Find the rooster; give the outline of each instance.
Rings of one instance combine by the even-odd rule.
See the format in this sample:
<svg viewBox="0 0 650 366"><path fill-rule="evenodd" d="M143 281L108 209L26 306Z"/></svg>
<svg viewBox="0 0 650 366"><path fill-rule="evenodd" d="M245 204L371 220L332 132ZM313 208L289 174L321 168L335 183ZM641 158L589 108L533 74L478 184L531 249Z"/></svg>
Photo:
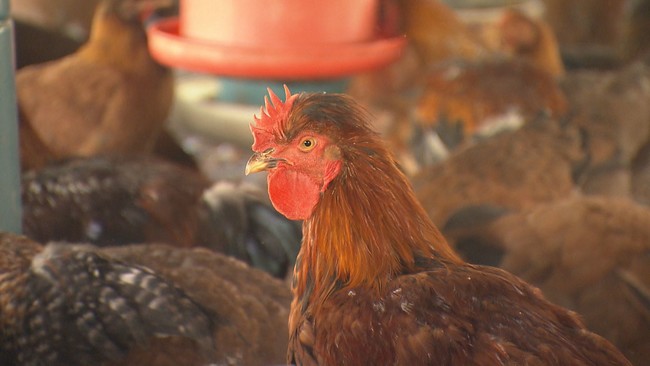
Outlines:
<svg viewBox="0 0 650 366"><path fill-rule="evenodd" d="M268 171L268 193L276 209L290 219L303 219L303 240L294 271L294 297L289 318L288 361L301 365L371 365L386 364L409 365L439 364L446 365L515 365L550 364L631 365L611 343L586 329L575 314L545 300L539 290L503 270L467 264L455 254L417 201L407 179L378 135L370 127L370 117L352 98L338 94L292 94L286 89L286 102L269 91L271 99L251 126L254 153L247 164L246 173Z"/></svg>

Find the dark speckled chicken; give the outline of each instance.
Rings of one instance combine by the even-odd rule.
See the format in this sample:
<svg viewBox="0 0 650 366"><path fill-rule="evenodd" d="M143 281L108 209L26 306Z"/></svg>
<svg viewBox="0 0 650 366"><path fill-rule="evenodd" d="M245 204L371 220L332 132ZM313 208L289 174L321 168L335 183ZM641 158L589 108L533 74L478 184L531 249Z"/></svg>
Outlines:
<svg viewBox="0 0 650 366"><path fill-rule="evenodd" d="M185 291L185 293L217 317L215 321L218 325L214 331L216 358L221 364L232 365L271 365L284 363L288 341L288 316L291 299L291 293L285 282L278 280L259 270L251 268L240 261L202 248L187 249L171 247L167 245L129 245L125 246L98 249L101 253L131 264L146 266Z"/></svg>
<svg viewBox="0 0 650 366"><path fill-rule="evenodd" d="M236 259L202 248L187 249L160 244L139 244L102 248L86 244L51 243L44 247L26 237L0 232L0 365L74 366L79 365L151 366L260 365L278 364L285 358L288 338L287 320L291 295L285 283Z"/></svg>
<svg viewBox="0 0 650 366"><path fill-rule="evenodd" d="M299 248L301 235L299 225L283 217L266 202L263 194L248 186L225 182L213 184L201 175L191 170L152 158L97 158L75 159L39 170L25 173L22 178L23 222L25 235L43 242L54 240L73 242L88 242L102 246L144 242L163 242L182 247L201 246L236 257L279 277L284 277L292 266Z"/></svg>
<svg viewBox="0 0 650 366"><path fill-rule="evenodd" d="M168 347L182 346L177 349L175 362L156 363L160 365L184 364L198 365L212 358L213 342L212 335L213 321L202 308L173 285L144 267L128 264L101 256L89 249L58 244L51 244L45 247L26 238L6 233L0 233L0 352L2 365L99 365L111 363L128 364L129 354L132 349L143 351L153 344ZM153 358L141 358L150 365Z"/></svg>

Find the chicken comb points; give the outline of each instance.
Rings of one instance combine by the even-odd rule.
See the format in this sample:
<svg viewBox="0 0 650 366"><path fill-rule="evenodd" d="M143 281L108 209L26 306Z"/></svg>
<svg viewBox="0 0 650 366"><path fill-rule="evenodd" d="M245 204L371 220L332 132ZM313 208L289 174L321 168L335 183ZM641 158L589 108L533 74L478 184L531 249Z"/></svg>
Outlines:
<svg viewBox="0 0 650 366"><path fill-rule="evenodd" d="M267 88L269 95L264 97L264 106L260 108L260 117L254 116L255 124L251 124L251 131L254 138L253 151L261 151L266 150L265 146L269 144L274 138L274 136L282 136L288 115L298 95L296 94L292 95L288 87L284 84L285 98L284 102L273 92L271 88Z"/></svg>

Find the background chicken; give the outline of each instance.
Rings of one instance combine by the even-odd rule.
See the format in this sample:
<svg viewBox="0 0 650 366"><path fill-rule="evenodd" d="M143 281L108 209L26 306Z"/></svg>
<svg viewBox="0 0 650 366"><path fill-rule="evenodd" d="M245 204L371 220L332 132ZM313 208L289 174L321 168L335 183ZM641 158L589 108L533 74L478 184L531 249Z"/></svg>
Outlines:
<svg viewBox="0 0 650 366"><path fill-rule="evenodd" d="M163 242L182 247L201 246L239 258L278 277L284 277L292 267L300 244L300 225L284 218L267 203L262 192L249 185L224 182L213 184L201 175L187 168L150 157L130 158L97 158L75 159L39 170L24 173L22 179L23 225L25 235L42 242L50 241L87 242L103 246L143 242Z"/></svg>
<svg viewBox="0 0 650 366"><path fill-rule="evenodd" d="M569 67L611 67L619 63L617 46L621 42L624 30L624 16L626 5L633 2L624 0L578 0L570 2L558 0L544 0L545 10L545 16L558 38L563 58Z"/></svg>
<svg viewBox="0 0 650 366"><path fill-rule="evenodd" d="M537 117L525 123L521 129L485 140L450 155L447 161L424 169L411 179L418 197L435 223L442 226L455 210L470 205L484 204L512 209L528 209L537 204L568 196L575 189L584 193L630 197L639 202L648 203L648 154L650 119L647 102L650 91L647 87L648 65L642 62L636 62L618 71L586 71L569 73L561 83L562 92L567 98L567 110L562 118Z"/></svg>
<svg viewBox="0 0 650 366"><path fill-rule="evenodd" d="M471 62L456 60L439 64L427 73L423 91L417 102L414 135L419 139L424 139L421 151L418 155L423 166L429 165L439 160L435 158L436 148L426 148L426 139L428 135L433 134L441 139L447 150L454 150L478 138L491 136L497 133L519 128L527 120L543 113L556 117L563 115L567 107L564 95L552 75L528 62L514 59L508 60L500 58ZM429 151L432 159L426 160Z"/></svg>
<svg viewBox="0 0 650 366"><path fill-rule="evenodd" d="M513 8L504 10L496 24L483 26L482 35L491 52L479 58L453 58L429 68L425 72L423 90L417 100L414 136L426 136L433 133L440 137L450 151L478 137L486 137L502 131L519 128L526 120L543 113L556 117L562 116L567 108L565 97L556 80L565 73L555 36L548 25L542 19L535 19L519 10ZM433 161L421 161L425 166Z"/></svg>
<svg viewBox="0 0 650 366"><path fill-rule="evenodd" d="M204 365L208 363L257 365L277 363L284 357L287 341L286 321L290 296L289 291L283 283L234 259L203 249L183 249L160 245L138 245L99 249L88 245L48 244L45 248L24 237L3 233L0 237L0 306L1 338L0 353L3 364L92 365Z"/></svg>
<svg viewBox="0 0 650 366"><path fill-rule="evenodd" d="M587 326L612 341L636 365L644 365L650 357L650 272L650 209L626 199L577 195L537 206L521 212L508 212L493 206L469 206L455 214L442 230L460 253L474 263L498 266L539 287L549 300L578 312L583 318Z"/></svg>
<svg viewBox="0 0 650 366"><path fill-rule="evenodd" d="M398 0L397 2L402 21L402 28L418 54L422 64L428 65L451 58L477 59L489 53L487 46L476 33L471 31L458 17L452 9L442 2L437 0Z"/></svg>
<svg viewBox="0 0 650 366"><path fill-rule="evenodd" d="M171 71L155 62L148 52L146 34L139 17L144 10L168 4L169 0L102 0L97 9L90 38L78 51L61 59L20 69L16 76L17 97L21 112L21 123L30 125L40 139L54 154L51 160L72 156L91 156L97 154L117 154L152 153L160 136L165 137L164 126L173 100L173 77ZM28 168L39 167L38 163L23 159L23 167ZM22 139L21 144L33 143L28 139ZM184 160L191 165L191 159L185 155Z"/></svg>
<svg viewBox="0 0 650 366"><path fill-rule="evenodd" d="M554 117L562 116L567 111L567 103L557 80L564 72L556 38L547 23L513 8L504 11L496 23L476 27L464 22L456 12L441 2L429 0L399 2L404 24L403 29L410 41L411 47L420 55L418 64L412 61L413 57L407 52L398 63L371 75L357 78L349 92L372 109L373 113L381 117L378 121L389 120L376 126L386 137L404 169L411 175L423 167L444 159L452 150L464 147L478 138L485 138L501 132L518 128L526 121L540 114L548 114Z"/></svg>
<svg viewBox="0 0 650 366"><path fill-rule="evenodd" d="M569 73L561 82L561 86L568 100L571 123L581 130L585 138L585 151L589 159L589 168L581 178L579 183L582 190L589 193L627 196L631 195L640 202L650 203L650 197L644 187L649 186L647 176L642 173L647 166L643 159L650 145L650 106L647 102L650 97L650 61L640 60L617 70L605 71L582 70Z"/></svg>
<svg viewBox="0 0 650 366"><path fill-rule="evenodd" d="M561 57L558 42L556 36L548 22L542 19L536 19L514 8L504 10L496 24L492 26L496 43L493 47L507 55L526 60L540 69L545 71L556 78L562 77L565 73L565 67Z"/></svg>
<svg viewBox="0 0 650 366"><path fill-rule="evenodd" d="M285 358L288 340L287 320L291 298L291 294L285 282L276 279L261 271L249 267L242 262L230 257L201 248L190 249L176 248L165 245L131 245L99 249L100 252L128 263L148 267L183 290L188 296L205 308L217 325L213 333L217 364L248 365L263 365L282 364Z"/></svg>
<svg viewBox="0 0 650 366"><path fill-rule="evenodd" d="M5 233L0 233L0 273L1 339L0 353L3 364L20 365L84 365L116 362L127 358L131 349L147 348L149 344L159 343L171 347L182 340L187 350L177 362L181 362L189 356L188 363L196 365L207 360L213 347L211 318L201 307L172 285L145 268L109 260L91 251L53 244L45 248L27 238Z"/></svg>
<svg viewBox="0 0 650 366"><path fill-rule="evenodd" d="M582 148L583 140L580 130L562 120L541 117L527 123L519 130L504 134L479 142L464 150L457 152L441 163L424 169L411 180L418 198L435 224L442 226L456 210L469 205L490 205L513 209L531 208L542 202L547 202L568 196L576 189L576 177L580 175L587 163L587 158Z"/></svg>
<svg viewBox="0 0 650 366"><path fill-rule="evenodd" d="M278 211L290 218L303 220L304 237L294 273L294 298L289 319L289 361L302 365L327 364L444 364L451 365L482 364L575 364L629 365L628 361L607 341L585 329L575 315L544 300L539 291L504 271L465 264L452 251L416 199L407 181L387 149L369 126L369 117L354 101L344 96L328 94L300 94L292 97L286 89L287 98L284 103L270 91L272 104L268 103L252 128L254 153L247 166L247 173L268 170L269 197Z"/></svg>

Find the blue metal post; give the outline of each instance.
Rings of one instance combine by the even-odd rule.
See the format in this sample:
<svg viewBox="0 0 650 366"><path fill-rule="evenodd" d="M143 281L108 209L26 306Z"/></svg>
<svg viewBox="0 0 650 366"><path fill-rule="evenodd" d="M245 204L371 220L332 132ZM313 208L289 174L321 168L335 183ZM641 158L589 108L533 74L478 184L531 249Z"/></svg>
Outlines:
<svg viewBox="0 0 650 366"><path fill-rule="evenodd" d="M20 233L21 229L20 172L18 153L18 130L15 86L13 34L13 24L10 17L9 6L9 0L0 0L0 230L10 231Z"/></svg>

